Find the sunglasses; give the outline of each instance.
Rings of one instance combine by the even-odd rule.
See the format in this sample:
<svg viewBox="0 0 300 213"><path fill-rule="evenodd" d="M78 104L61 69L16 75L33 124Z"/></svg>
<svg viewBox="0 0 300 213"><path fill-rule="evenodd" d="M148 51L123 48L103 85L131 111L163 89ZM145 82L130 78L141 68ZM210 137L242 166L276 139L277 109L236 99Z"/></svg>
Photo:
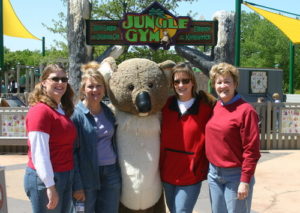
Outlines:
<svg viewBox="0 0 300 213"><path fill-rule="evenodd" d="M68 78L66 77L53 77L51 78L47 78L55 82L60 82L60 81L64 83L68 82Z"/></svg>
<svg viewBox="0 0 300 213"><path fill-rule="evenodd" d="M189 84L191 80L192 79L177 79L179 80L175 80L173 81L174 85L179 85L181 81L182 84Z"/></svg>

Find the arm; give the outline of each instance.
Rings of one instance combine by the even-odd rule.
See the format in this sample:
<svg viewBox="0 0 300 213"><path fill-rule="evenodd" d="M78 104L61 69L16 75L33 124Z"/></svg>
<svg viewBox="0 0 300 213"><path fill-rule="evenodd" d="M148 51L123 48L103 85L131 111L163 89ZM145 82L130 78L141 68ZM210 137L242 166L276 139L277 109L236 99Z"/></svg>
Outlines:
<svg viewBox="0 0 300 213"><path fill-rule="evenodd" d="M250 110L252 111L246 113L244 122L244 126L241 129L241 137L243 144L243 159L242 168L241 181L238 188L237 197L240 200L244 199L248 196L249 192L249 183L251 179L251 178L254 174L257 163L260 157L260 144L259 135L258 118L257 114L254 110Z"/></svg>
<svg viewBox="0 0 300 213"><path fill-rule="evenodd" d="M258 120L258 116L255 110L251 108L251 110L246 111L244 116L243 125L241 128L240 132L243 150L242 156L243 160L242 165L242 169L241 182L249 183L251 179L251 178L254 174L257 163L260 157L260 144L259 133Z"/></svg>
<svg viewBox="0 0 300 213"><path fill-rule="evenodd" d="M73 191L73 197L77 200L83 201L85 200L85 196L81 179L79 163L80 157L80 123L82 123L77 120L78 116L77 114L77 117L75 112L71 118L77 130L77 137L74 144L74 172L73 187L72 185Z"/></svg>
<svg viewBox="0 0 300 213"><path fill-rule="evenodd" d="M79 153L80 149L79 142L79 137L78 135L75 142L74 155L74 175L73 192L73 196L76 200L83 201L85 200L85 196L81 179L80 171L79 166Z"/></svg>
<svg viewBox="0 0 300 213"><path fill-rule="evenodd" d="M58 195L56 191L54 179L54 174L52 166L50 159L49 142L49 134L43 132L37 131L32 131L28 133L29 140L31 144L31 146L32 160L36 170L39 177L45 185L47 189L47 194L49 201L47 205L48 209L53 209L57 206L59 199Z"/></svg>

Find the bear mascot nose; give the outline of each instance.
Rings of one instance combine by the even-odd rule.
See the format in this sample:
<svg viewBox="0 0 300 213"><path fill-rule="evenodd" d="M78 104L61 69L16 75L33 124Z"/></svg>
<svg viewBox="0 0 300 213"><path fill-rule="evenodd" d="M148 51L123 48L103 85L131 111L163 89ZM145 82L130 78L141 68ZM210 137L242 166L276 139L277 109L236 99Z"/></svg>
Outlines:
<svg viewBox="0 0 300 213"><path fill-rule="evenodd" d="M139 112L142 113L146 113L150 111L151 111L151 99L149 93L148 93L144 91L142 92L141 92L137 95L136 99L136 103L135 103L137 107Z"/></svg>

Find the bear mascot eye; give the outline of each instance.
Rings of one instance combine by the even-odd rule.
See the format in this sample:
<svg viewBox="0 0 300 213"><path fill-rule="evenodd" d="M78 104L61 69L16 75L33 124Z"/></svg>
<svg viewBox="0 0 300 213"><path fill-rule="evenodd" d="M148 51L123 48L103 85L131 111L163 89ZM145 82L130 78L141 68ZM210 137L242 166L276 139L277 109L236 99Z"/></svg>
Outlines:
<svg viewBox="0 0 300 213"><path fill-rule="evenodd" d="M134 85L133 84L129 84L127 87L128 90L133 91L134 89Z"/></svg>
<svg viewBox="0 0 300 213"><path fill-rule="evenodd" d="M148 83L148 87L151 88L153 88L154 84L153 86L153 83Z"/></svg>

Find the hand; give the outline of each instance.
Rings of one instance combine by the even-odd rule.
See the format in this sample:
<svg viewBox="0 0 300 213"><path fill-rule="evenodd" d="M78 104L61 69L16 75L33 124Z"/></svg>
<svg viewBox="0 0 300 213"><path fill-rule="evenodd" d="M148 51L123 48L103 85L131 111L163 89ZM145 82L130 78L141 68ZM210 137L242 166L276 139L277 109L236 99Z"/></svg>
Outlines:
<svg viewBox="0 0 300 213"><path fill-rule="evenodd" d="M85 201L85 195L84 190L78 190L74 192L73 195L74 198L79 201Z"/></svg>
<svg viewBox="0 0 300 213"><path fill-rule="evenodd" d="M244 182L240 182L238 189L237 195L237 199L242 200L246 198L247 198L247 197L249 193L249 184Z"/></svg>
<svg viewBox="0 0 300 213"><path fill-rule="evenodd" d="M59 201L59 197L55 187L55 185L52 186L48 188L47 189L47 196L49 201L47 205L47 208L50 209L55 209Z"/></svg>

